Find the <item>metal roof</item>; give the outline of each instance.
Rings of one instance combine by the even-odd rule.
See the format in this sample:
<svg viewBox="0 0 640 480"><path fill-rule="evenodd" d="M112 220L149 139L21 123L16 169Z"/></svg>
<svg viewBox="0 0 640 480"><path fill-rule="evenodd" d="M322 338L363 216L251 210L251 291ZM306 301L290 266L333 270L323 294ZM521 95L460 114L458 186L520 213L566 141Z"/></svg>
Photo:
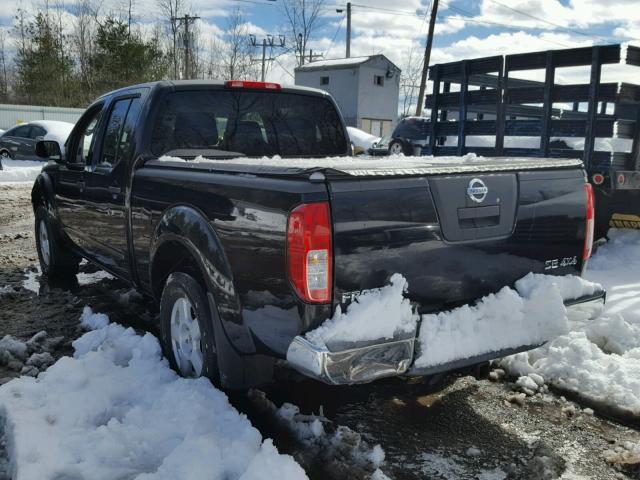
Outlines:
<svg viewBox="0 0 640 480"><path fill-rule="evenodd" d="M401 70L385 56L381 54L376 54L376 55L346 58L321 60L312 62L295 68L296 71L330 70L352 68L357 67L373 59L382 58L399 71Z"/></svg>

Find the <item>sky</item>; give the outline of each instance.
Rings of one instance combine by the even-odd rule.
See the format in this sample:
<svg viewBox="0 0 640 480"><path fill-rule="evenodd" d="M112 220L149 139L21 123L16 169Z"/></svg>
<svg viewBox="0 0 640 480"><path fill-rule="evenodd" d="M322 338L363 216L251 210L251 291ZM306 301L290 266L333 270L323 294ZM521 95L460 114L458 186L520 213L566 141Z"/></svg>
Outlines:
<svg viewBox="0 0 640 480"><path fill-rule="evenodd" d="M440 0L435 33L431 64L502 54L625 42L640 46L640 9L636 0ZM352 3L352 56L383 53L401 68L405 68L410 58L420 62L425 43L431 0L359 0ZM239 8L250 30L259 38L267 34L284 34L288 45L292 45L282 8L282 0L186 0L189 13L200 15L199 27L206 38L223 35L230 13ZM340 58L345 56L345 13L335 12L339 8L344 9L346 3L340 0L325 0L318 26L309 46L324 58ZM276 48L272 54L278 58L272 63L267 80L293 84L294 57ZM11 44L11 26L18 5L33 13L47 0L0 0L0 22L6 27ZM155 0L133 0L133 13L136 21L147 26L159 21L160 14ZM103 13L123 11L127 0L96 0ZM640 84L639 73L627 68L623 76L614 71L615 78L634 79ZM50 4L59 1L71 16L74 0L49 0ZM577 75L568 71L564 74L569 80Z"/></svg>

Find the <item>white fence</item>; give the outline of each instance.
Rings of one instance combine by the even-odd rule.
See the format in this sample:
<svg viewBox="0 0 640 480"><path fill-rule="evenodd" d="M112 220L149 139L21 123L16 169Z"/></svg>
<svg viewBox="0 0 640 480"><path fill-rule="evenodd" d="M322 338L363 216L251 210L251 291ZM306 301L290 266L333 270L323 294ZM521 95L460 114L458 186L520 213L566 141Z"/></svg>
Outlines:
<svg viewBox="0 0 640 480"><path fill-rule="evenodd" d="M78 108L68 108L43 106L0 104L0 129L7 129L12 127L17 124L35 120L55 120L75 123L84 111L84 109Z"/></svg>

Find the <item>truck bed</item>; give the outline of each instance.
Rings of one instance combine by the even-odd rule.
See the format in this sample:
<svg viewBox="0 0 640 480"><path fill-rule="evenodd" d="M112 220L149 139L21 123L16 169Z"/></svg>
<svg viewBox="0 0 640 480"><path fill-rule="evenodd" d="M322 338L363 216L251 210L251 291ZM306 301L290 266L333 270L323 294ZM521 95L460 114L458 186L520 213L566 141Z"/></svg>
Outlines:
<svg viewBox="0 0 640 480"><path fill-rule="evenodd" d="M197 170L264 175L306 175L321 170L330 175L367 176L387 176L436 175L462 173L510 171L522 171L552 169L575 168L582 166L582 161L575 159L539 158L528 158L522 157L502 158L479 157L471 154L461 157L452 156L448 157L376 157L363 159L351 157L317 158L237 158L229 160L220 160L210 159L199 156L192 160L186 160L176 157L167 156L145 162L148 166L174 168L185 168Z"/></svg>

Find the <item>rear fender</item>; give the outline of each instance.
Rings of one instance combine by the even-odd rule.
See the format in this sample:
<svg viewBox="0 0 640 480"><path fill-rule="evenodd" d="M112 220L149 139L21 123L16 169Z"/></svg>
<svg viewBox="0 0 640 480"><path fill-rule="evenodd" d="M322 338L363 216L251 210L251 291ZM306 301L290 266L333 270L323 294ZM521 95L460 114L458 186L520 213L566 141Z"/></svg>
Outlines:
<svg viewBox="0 0 640 480"><path fill-rule="evenodd" d="M190 206L173 206L164 212L157 226L151 243L150 268L150 278L154 286L159 280L158 276L163 274L156 268L156 257L158 253L167 242L177 243L187 249L197 265L206 285L208 291L212 296L217 308L217 315L213 315L214 319L219 317L227 341L242 354L250 354L256 351L249 329L242 322L240 302L234 284L230 266L221 243L214 229L203 213ZM158 291L155 287L154 291L158 297Z"/></svg>

